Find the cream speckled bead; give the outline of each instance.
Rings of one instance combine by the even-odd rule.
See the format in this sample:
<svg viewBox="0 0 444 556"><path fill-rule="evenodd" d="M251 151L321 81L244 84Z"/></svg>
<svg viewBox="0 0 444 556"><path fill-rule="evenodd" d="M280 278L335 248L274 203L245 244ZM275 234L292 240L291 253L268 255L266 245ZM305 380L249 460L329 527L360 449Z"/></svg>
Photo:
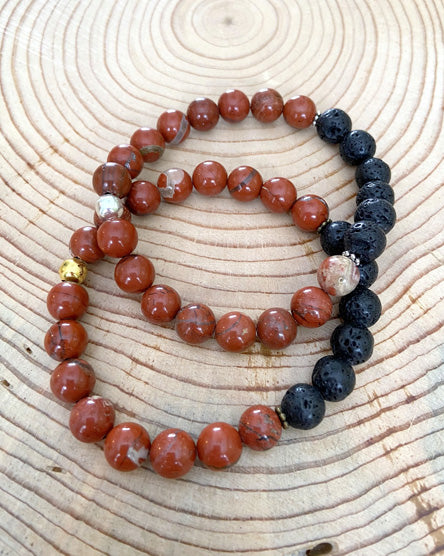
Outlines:
<svg viewBox="0 0 444 556"><path fill-rule="evenodd" d="M352 260L342 255L335 255L327 258L322 262L318 270L317 275L318 283L325 292L333 296L342 296L346 295L355 289L359 282L360 278L360 273L358 268Z"/></svg>

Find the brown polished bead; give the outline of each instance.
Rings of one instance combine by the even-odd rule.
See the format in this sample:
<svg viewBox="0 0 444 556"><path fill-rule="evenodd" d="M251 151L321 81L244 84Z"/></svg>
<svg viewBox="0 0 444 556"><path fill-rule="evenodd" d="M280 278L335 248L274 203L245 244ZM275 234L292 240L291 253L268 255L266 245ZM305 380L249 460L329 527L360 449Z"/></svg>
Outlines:
<svg viewBox="0 0 444 556"><path fill-rule="evenodd" d="M275 446L281 437L282 431L282 426L279 418L274 410L269 407L262 405L256 405L248 408L242 415L239 422L239 433L243 443L253 450L262 451L267 450Z"/></svg>
<svg viewBox="0 0 444 556"><path fill-rule="evenodd" d="M227 181L227 173L224 167L219 163L215 161L205 161L197 165L193 173L192 180L194 187L200 194L208 196L217 195L225 188Z"/></svg>
<svg viewBox="0 0 444 556"><path fill-rule="evenodd" d="M52 287L47 296L47 307L50 314L57 320L74 320L81 317L88 307L89 301L89 297L85 288L78 284L73 282L63 281Z"/></svg>
<svg viewBox="0 0 444 556"><path fill-rule="evenodd" d="M127 169L123 166L114 162L107 162L96 169L93 175L93 186L98 195L110 194L115 195L121 198L125 197L130 191L132 184L131 177Z"/></svg>
<svg viewBox="0 0 444 556"><path fill-rule="evenodd" d="M259 121L265 123L269 123L277 120L282 113L284 104L282 96L275 90L271 88L266 88L258 91L253 97L251 101L251 110L254 117Z"/></svg>
<svg viewBox="0 0 444 556"><path fill-rule="evenodd" d="M44 343L45 349L51 357L59 361L79 357L86 348L88 341L88 336L83 326L75 320L61 320L51 326L45 336Z"/></svg>
<svg viewBox="0 0 444 556"><path fill-rule="evenodd" d="M85 226L75 231L71 236L69 246L72 255L88 263L93 263L103 258L104 254L99 247L97 241L97 228L92 226Z"/></svg>
<svg viewBox="0 0 444 556"><path fill-rule="evenodd" d="M275 177L264 182L260 192L260 197L262 202L266 208L273 212L280 213L288 212L296 200L296 190L292 182L285 178L279 177Z"/></svg>
<svg viewBox="0 0 444 556"><path fill-rule="evenodd" d="M115 267L114 276L116 282L119 288L128 293L134 293L143 292L151 286L155 277L155 270L153 265L150 260L143 256L132 254L121 259Z"/></svg>
<svg viewBox="0 0 444 556"><path fill-rule="evenodd" d="M291 209L291 214L294 224L302 230L312 232L316 232L320 225L328 219L329 213L328 205L324 199L316 195L304 195L296 200Z"/></svg>
<svg viewBox="0 0 444 556"><path fill-rule="evenodd" d="M161 173L158 178L157 185L163 199L167 202L177 204L182 202L191 194L193 187L190 175L184 170L176 168L171 168Z"/></svg>
<svg viewBox="0 0 444 556"><path fill-rule="evenodd" d="M98 396L84 397L73 407L70 414L69 425L71 431L74 437L80 441L88 443L97 442L106 436L113 426L115 417L115 411L110 401L104 398Z"/></svg>
<svg viewBox="0 0 444 556"><path fill-rule="evenodd" d="M250 108L250 103L248 97L241 91L234 89L229 89L220 96L218 102L218 106L221 117L227 121L232 122L239 122L245 119L248 115Z"/></svg>
<svg viewBox="0 0 444 556"><path fill-rule="evenodd" d="M256 330L255 325L252 319L246 315L239 312L231 312L222 316L217 322L215 332L215 339L224 350L234 352L240 352L245 350L255 343L256 335Z"/></svg>
<svg viewBox="0 0 444 556"><path fill-rule="evenodd" d="M193 467L196 456L196 447L194 442L189 434L179 429L168 429L163 431L154 439L150 453L150 461L154 471L164 478L178 478L186 474Z"/></svg>
<svg viewBox="0 0 444 556"><path fill-rule="evenodd" d="M145 428L138 424L133 422L126 422L118 425L111 429L106 437L104 445L104 454L107 461L111 467L120 471L131 471L136 469L142 465L148 456L151 444L149 435Z"/></svg>
<svg viewBox="0 0 444 556"><path fill-rule="evenodd" d="M259 172L250 166L240 166L233 170L228 177L227 186L230 193L234 198L240 201L245 202L251 201L259 196L263 181Z"/></svg>
<svg viewBox="0 0 444 556"><path fill-rule="evenodd" d="M170 322L174 319L181 306L181 300L177 291L170 287L165 285L155 285L147 289L143 295L141 302L141 309L148 321L154 324L162 324Z"/></svg>
<svg viewBox="0 0 444 556"><path fill-rule="evenodd" d="M156 129L147 127L143 127L136 130L133 134L130 140L131 145L139 150L145 162L155 162L161 157L165 149L165 141L161 133Z"/></svg>
<svg viewBox="0 0 444 556"><path fill-rule="evenodd" d="M271 308L262 313L258 319L257 328L257 335L261 342L267 347L271 349L282 349L290 345L296 337L297 331L297 326L295 321L289 312L282 308Z"/></svg>
<svg viewBox="0 0 444 556"><path fill-rule="evenodd" d="M219 119L219 109L215 102L207 98L199 97L190 103L187 112L187 117L192 127L200 131L208 131L215 127Z"/></svg>
<svg viewBox="0 0 444 556"><path fill-rule="evenodd" d="M192 344L200 344L213 336L216 324L216 320L213 312L208 306L201 304L189 304L181 309L176 316L176 331L179 337L186 342Z"/></svg>
<svg viewBox="0 0 444 556"><path fill-rule="evenodd" d="M170 109L162 113L159 117L157 123L157 129L162 135L166 142L172 145L176 145L184 141L188 136L190 132L190 125L185 115L179 110Z"/></svg>
<svg viewBox="0 0 444 556"><path fill-rule="evenodd" d="M134 181L131 190L126 200L126 205L133 214L142 215L150 214L156 211L160 204L161 200L161 196L159 190L156 185L148 181Z"/></svg>
<svg viewBox="0 0 444 556"><path fill-rule="evenodd" d="M131 221L131 213L125 205L123 209L123 214L120 216L112 216L114 215L108 217L102 218L96 213L98 212L94 212L94 224L98 229L102 223L108 220L122 219L123 220Z"/></svg>
<svg viewBox="0 0 444 556"><path fill-rule="evenodd" d="M51 375L50 382L50 386L51 390L56 397L64 402L75 403L92 392L96 381L94 372L91 366L87 362L82 359L69 359L61 363L56 367Z"/></svg>
<svg viewBox="0 0 444 556"><path fill-rule="evenodd" d="M114 258L119 258L127 256L136 248L138 240L137 232L133 224L127 220L119 219L112 220L108 220L102 223L97 232L97 238L100 249L107 255Z"/></svg>
<svg viewBox="0 0 444 556"><path fill-rule="evenodd" d="M137 148L129 144L121 144L112 148L108 155L107 160L109 162L115 162L125 167L129 173L132 179L133 179L139 175L143 168L144 162L143 156Z"/></svg>
<svg viewBox="0 0 444 556"><path fill-rule="evenodd" d="M221 469L226 468L234 464L239 460L242 450L242 442L238 431L230 425L224 422L216 422L205 427L200 434L197 443L197 448L199 459L207 466L214 469Z"/></svg>
<svg viewBox="0 0 444 556"><path fill-rule="evenodd" d="M285 104L283 110L283 114L284 118L289 125L298 129L303 129L309 127L313 122L316 115L316 107L313 101L308 97L301 95L290 98Z"/></svg>
<svg viewBox="0 0 444 556"><path fill-rule="evenodd" d="M291 300L291 313L298 324L310 328L315 328L321 326L330 319L332 312L332 302L329 296L320 288L312 286L301 289L294 293Z"/></svg>

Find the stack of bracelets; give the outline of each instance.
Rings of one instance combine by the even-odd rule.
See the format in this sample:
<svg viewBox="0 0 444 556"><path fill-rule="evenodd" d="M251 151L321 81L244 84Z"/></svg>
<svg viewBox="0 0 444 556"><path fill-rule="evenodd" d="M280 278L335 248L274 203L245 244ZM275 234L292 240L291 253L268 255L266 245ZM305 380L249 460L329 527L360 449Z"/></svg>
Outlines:
<svg viewBox="0 0 444 556"><path fill-rule="evenodd" d="M217 104L208 98L198 98L189 105L186 115L177 110L168 110L159 117L156 128L139 128L132 136L129 144L118 145L110 151L107 161L93 173L93 186L98 195L93 226L83 227L73 233L70 242L71 258L64 261L59 270L61 281L50 290L47 300L48 311L58 322L52 325L45 336L45 349L49 355L60 362L51 375L50 384L53 394L62 401L75 404L70 413L69 428L78 440L91 443L104 439L104 454L110 466L121 471L135 470L149 457L153 469L163 477L177 478L189 471L197 455L206 467L221 469L234 464L240 457L243 443L254 450L267 450L277 444L283 428L311 429L320 423L325 413L325 401L337 402L349 395L355 384L354 365L367 361L373 352L373 338L368 328L380 318L381 306L378 296L367 288L376 280L378 269L375 260L386 247L386 233L392 229L396 218L390 169L384 161L374 157L376 146L372 136L361 130L351 130L351 120L345 112L334 108L318 114L312 100L304 96L294 96L284 103L281 95L273 89L261 89L250 101L242 91L230 89L222 94ZM260 405L249 407L242 415L237 429L226 422L211 423L202 430L196 444L188 433L178 429L164 430L151 442L148 432L139 423L127 422L114 426L115 412L109 400L91 394L95 384L95 375L90 365L80 357L88 342L86 331L78 321L87 308L90 297L83 286L87 271L86 264L98 261L106 255L119 260L115 268L115 282L125 292L142 294L141 310L149 322L162 325L174 321L178 337L191 344L199 344L213 337L224 350L241 353L258 340L271 349L284 349L295 339L298 325L314 328L323 325L332 315L332 296L340 296L339 315L343 323L336 327L331 337L332 354L321 358L314 366L311 384L297 383L289 389L276 409ZM292 296L290 310L271 308L262 313L256 325L250 317L237 311L225 314L217 321L211 309L204 304L190 304L182 307L180 295L168 285L153 284L155 273L152 263L142 255L133 254L138 242L137 232L131 221L131 214L142 215L153 213L162 201L179 204L191 194L193 187L202 195L216 195L226 187L235 199L244 202L260 197L265 207L274 212L290 212L296 226L305 231L319 233L322 247L328 256L319 267L317 277L320 287L310 286L300 289ZM330 220L328 204L319 196L307 195L297 198L295 187L287 178L275 177L264 182L258 171L248 166L239 166L228 175L223 166L215 161L200 162L191 176L184 170L173 168L161 173L156 185L148 181L132 181L141 172L144 162L153 163L162 156L166 143L177 145L186 139L192 127L200 131L212 130L220 117L230 122L238 122L247 117L250 110L256 119L265 123L275 121L281 114L290 126L300 129L313 125L322 141L339 144L340 155L347 164L357 166L356 181L359 188L354 223Z"/></svg>

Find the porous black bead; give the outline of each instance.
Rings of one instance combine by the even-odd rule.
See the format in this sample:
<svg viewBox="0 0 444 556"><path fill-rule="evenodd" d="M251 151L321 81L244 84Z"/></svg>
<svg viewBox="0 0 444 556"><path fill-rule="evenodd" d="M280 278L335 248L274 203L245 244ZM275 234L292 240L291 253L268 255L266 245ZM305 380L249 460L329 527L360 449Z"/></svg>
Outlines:
<svg viewBox="0 0 444 556"><path fill-rule="evenodd" d="M341 298L339 305L339 316L343 321L359 327L369 327L375 324L379 319L381 315L381 303L377 294L367 288L358 287L347 295Z"/></svg>
<svg viewBox="0 0 444 556"><path fill-rule="evenodd" d="M372 181L379 180L389 183L391 178L391 171L389 166L382 159L371 157L366 160L357 167L355 177L357 185L361 187L368 182Z"/></svg>
<svg viewBox="0 0 444 556"><path fill-rule="evenodd" d="M334 221L325 225L320 234L320 240L322 248L327 255L334 255L341 254L344 250L344 234L351 225L349 222L343 221Z"/></svg>
<svg viewBox="0 0 444 556"><path fill-rule="evenodd" d="M314 368L312 376L312 384L317 387L324 399L328 401L340 401L346 398L354 389L356 380L354 371L350 363L342 359L339 359L333 356L326 356L317 361Z"/></svg>
<svg viewBox="0 0 444 556"><path fill-rule="evenodd" d="M307 430L316 427L322 420L325 413L325 403L321 394L317 388L308 384L300 383L291 387L284 396L281 403L281 409L284 414L289 425L295 428Z"/></svg>
<svg viewBox="0 0 444 556"><path fill-rule="evenodd" d="M368 287L372 285L376 280L378 275L379 269L376 261L372 261L365 264L359 264L360 280L358 286L364 287Z"/></svg>
<svg viewBox="0 0 444 556"><path fill-rule="evenodd" d="M396 220L396 213L394 207L388 202L382 199L367 199L358 205L354 216L355 222L360 221L371 221L378 225L386 234L394 227Z"/></svg>
<svg viewBox="0 0 444 556"><path fill-rule="evenodd" d="M344 359L354 365L362 363L368 360L372 356L374 341L371 333L366 327L357 327L347 322L336 327L332 334L330 341L332 350L334 355L339 358Z"/></svg>
<svg viewBox="0 0 444 556"><path fill-rule="evenodd" d="M362 186L357 195L356 200L356 204L358 205L362 202L367 199L382 199L388 202L393 205L394 203L394 191L392 187L387 183L382 181L373 181L369 182Z"/></svg>
<svg viewBox="0 0 444 556"><path fill-rule="evenodd" d="M316 127L319 137L327 143L340 143L346 135L351 130L352 124L350 117L343 111L336 108L331 108L319 115L316 121Z"/></svg>
<svg viewBox="0 0 444 556"><path fill-rule="evenodd" d="M370 221L355 222L344 234L344 245L345 249L359 257L361 263L365 264L374 260L381 255L385 248L386 244L386 237L383 230L376 224Z"/></svg>
<svg viewBox="0 0 444 556"><path fill-rule="evenodd" d="M342 158L348 165L356 165L360 164L367 159L373 156L376 150L376 144L374 139L368 132L361 130L353 130L346 135L340 144L339 151Z"/></svg>

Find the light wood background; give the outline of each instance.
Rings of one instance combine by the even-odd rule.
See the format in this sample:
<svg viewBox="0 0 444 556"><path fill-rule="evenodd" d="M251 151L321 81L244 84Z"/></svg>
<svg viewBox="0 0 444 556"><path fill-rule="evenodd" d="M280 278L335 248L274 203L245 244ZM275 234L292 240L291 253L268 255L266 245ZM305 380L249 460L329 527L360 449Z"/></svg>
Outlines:
<svg viewBox="0 0 444 556"><path fill-rule="evenodd" d="M211 554L302 555L323 541L332 544L332 555L444 554L443 237L443 32L444 6L440 0L124 0L3 0L0 4L0 236L1 340L0 363L0 554L136 554L201 556ZM250 95L264 86L277 88L286 99L295 94L311 95L320 111L336 106L350 113L355 127L370 131L377 140L377 155L391 164L398 222L379 261L380 274L374 288L383 302L383 316L373 328L376 349L371 360L357 368L357 390L342 403L328 405L325 421L313 431L286 431L279 447L263 455L245 450L239 463L228 471L215 473L198 465L182 480L168 481L154 474L148 466L128 475L116 472L105 464L101 445L83 445L72 438L67 427L69 409L49 393L49 375L55 365L41 345L52 320L45 309L46 294L57 278L72 231L91 222L95 197L90 176L115 144L126 142L137 126L154 126L159 113L168 108L183 109L198 95L216 99L228 87L238 87ZM299 330L297 342L284 352L270 353L256 345L243 355L223 353L214 340L195 348L180 342L172 329L152 327L141 317L137 297L122 294L113 283L113 261L107 259L92 267L89 275L90 311L82 320L91 339L85 355L97 372L96 392L115 402L118 421L133 419L146 425L152 437L165 427L181 427L197 437L204 425L219 419L235 424L245 407L256 403L277 404L290 384L309 380L315 360L329 352L329 336L338 322L336 318L319 330ZM255 318L269 306L288 306L293 291L316 282L315 271L323 257L317 237L296 231L288 215L268 214L259 201L245 205L233 201L226 192L216 199L193 195L180 206L163 205L155 216L134 219L140 238L138 251L150 257L157 270L157 283L167 283L180 291L184 303L199 301L211 305L217 316L239 308ZM326 197L334 219L352 219L356 192L353 169L345 166L334 147L323 144L312 129L294 132L281 119L267 127L250 118L235 127L222 121L208 134L193 132L183 145L169 149L158 163L145 167L143 176L155 181L161 170L177 166L190 172L203 159L217 159L229 169L248 163L268 178L279 175L293 179L299 194L312 192Z"/></svg>

